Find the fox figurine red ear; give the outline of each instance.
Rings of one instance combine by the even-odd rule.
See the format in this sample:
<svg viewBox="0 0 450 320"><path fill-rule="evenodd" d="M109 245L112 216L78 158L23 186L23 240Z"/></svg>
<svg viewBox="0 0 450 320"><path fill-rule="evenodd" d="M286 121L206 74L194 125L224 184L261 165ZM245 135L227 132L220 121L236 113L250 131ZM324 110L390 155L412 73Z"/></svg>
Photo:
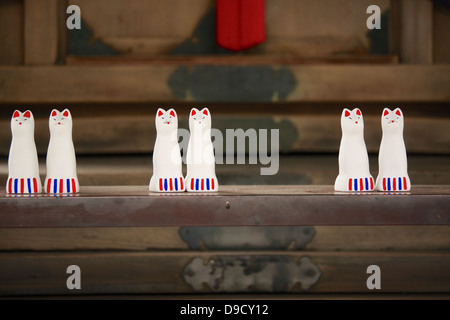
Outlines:
<svg viewBox="0 0 450 320"><path fill-rule="evenodd" d="M34 139L34 130L35 126L33 114L28 110L22 114L19 110L15 110L11 119L11 128L12 138L8 158L8 176L6 186L6 192L10 194L31 194L42 192L42 187L39 172L39 166L36 146Z"/></svg>
<svg viewBox="0 0 450 320"><path fill-rule="evenodd" d="M186 184L186 191L191 192L217 192L219 189L219 185L215 171L215 165L214 148L211 137L211 114L208 108L204 108L200 111L194 107L190 112L189 123L190 135L187 150L186 165L187 163L187 174L185 178Z"/></svg>
<svg viewBox="0 0 450 320"><path fill-rule="evenodd" d="M378 164L379 166L379 173L376 182L377 190L387 192L400 192L409 191L411 188L411 184L407 168L407 156L405 144L403 138L404 117L402 112L398 107L392 111L386 107L381 115L382 137L379 152Z"/></svg>
<svg viewBox="0 0 450 320"><path fill-rule="evenodd" d="M369 160L366 145L364 139L364 122L362 112L358 107L351 110L344 108L341 117L341 123L342 135L339 152L339 174L336 178L334 188L336 191L349 192L365 192L374 190L374 180L370 173Z"/></svg>
<svg viewBox="0 0 450 320"><path fill-rule="evenodd" d="M53 109L50 115L49 120L50 139L47 151L46 164L47 173L44 185L44 192L51 194L69 194L78 193L80 189L77 174L76 158L74 145L72 139L72 128L73 126L71 113L67 108L61 112L55 109Z"/></svg>
<svg viewBox="0 0 450 320"><path fill-rule="evenodd" d="M178 142L178 120L176 112L174 109L165 110L160 107L157 111L155 119L156 133L156 140L154 146L152 158L153 168L153 173L150 179L149 186L149 191L166 193L175 192L185 192L185 187L184 178L182 172L182 162L180 148Z"/></svg>

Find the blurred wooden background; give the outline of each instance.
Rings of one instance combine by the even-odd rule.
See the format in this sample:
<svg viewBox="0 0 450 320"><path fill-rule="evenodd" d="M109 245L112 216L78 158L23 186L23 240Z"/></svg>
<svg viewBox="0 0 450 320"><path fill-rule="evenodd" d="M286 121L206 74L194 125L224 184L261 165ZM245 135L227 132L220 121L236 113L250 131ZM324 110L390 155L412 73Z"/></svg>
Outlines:
<svg viewBox="0 0 450 320"><path fill-rule="evenodd" d="M343 107L362 109L365 119L365 138L370 156L371 174L377 176L377 157L381 136L380 116L384 107L401 107L405 115L405 136L411 184L449 185L450 178L450 7L427 0L266 0L266 42L245 52L235 53L217 47L214 36L214 0L127 0L1 0L0 5L0 184L6 184L8 155L11 136L9 123L13 111L31 109L36 119L35 139L40 157L41 173L45 177L45 158L48 141L48 116L52 109L70 108L74 119L73 133L81 186L124 185L147 185L152 173L151 155L155 138L154 116L158 107L176 109L180 118L179 127L187 129L189 108L208 106L213 116L213 126L225 133L225 129L280 129L280 171L274 176L260 176L260 165L217 165L217 174L221 185L252 184L331 185L338 173L337 157L340 138L340 115ZM168 288L162 283L155 292L185 293L194 291L181 278L180 270L196 255L180 237L176 228L70 229L0 229L1 248L11 265L29 257L40 269L71 260L66 256L92 250L136 252L136 265L155 263L163 267L155 271L155 280L164 268L173 267L181 287ZM398 274L406 272L402 266L419 261L435 265L438 260L448 264L449 234L447 227L349 227L345 228L317 227L315 238L305 249L320 252L316 260L323 271L346 272L347 260L353 271L381 257L393 262ZM366 288L346 277L327 284L328 275L315 292L365 292ZM435 272L430 285L423 290L395 282L390 292L449 292L449 283L437 285L440 274ZM68 30L66 7L72 3L81 7L82 30ZM381 30L368 30L366 8L374 3L382 9ZM242 235L242 246L262 248ZM113 261L129 261L127 254L116 254ZM103 260L102 254L88 253L83 259L89 256ZM26 292L26 282L19 284L17 292ZM41 252L65 251L62 257ZM56 292L43 286L40 294ZM270 245L262 246L263 254L273 249ZM145 250L163 250L155 256ZM179 252L164 256L164 250ZM223 227L220 232L234 232ZM361 259L350 258L356 253Z"/></svg>

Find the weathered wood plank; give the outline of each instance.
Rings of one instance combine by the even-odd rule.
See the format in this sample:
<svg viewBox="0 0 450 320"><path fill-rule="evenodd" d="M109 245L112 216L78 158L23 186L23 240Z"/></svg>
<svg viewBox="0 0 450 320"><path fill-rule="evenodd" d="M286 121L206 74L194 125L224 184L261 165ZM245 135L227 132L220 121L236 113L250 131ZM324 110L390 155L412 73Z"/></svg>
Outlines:
<svg viewBox="0 0 450 320"><path fill-rule="evenodd" d="M207 66L191 69L175 63L169 65L111 66L24 67L20 68L0 67L0 103L88 103L97 102L120 103L137 103L189 101L198 102L262 102L284 101L289 102L415 102L450 102L450 66L446 65L431 66L333 65L299 65L282 67L258 66L238 67L228 66ZM255 84L250 72L262 73L273 76L280 81L288 81L277 84L268 78L261 79L265 86L272 86L273 93L254 91ZM244 80L232 77L235 71L240 75L245 75ZM213 74L226 76L221 79L208 77ZM234 97L232 88L239 88L239 95ZM282 86L283 93L277 89L278 85ZM230 80L230 87L224 86ZM223 87L231 92L224 92Z"/></svg>
<svg viewBox="0 0 450 320"><path fill-rule="evenodd" d="M171 64L175 63L188 66L203 65L232 65L236 66L255 65L281 65L326 64L368 64L372 65L383 64L398 64L398 57L395 55L355 55L335 56L331 55L325 56L315 56L301 57L289 55L266 54L268 55L245 54L247 55L225 55L221 56L213 55L188 55L184 56L172 55L148 56L107 56L97 57L93 56L89 57L68 56L65 62L69 65L79 66L90 65L122 65L145 64Z"/></svg>
<svg viewBox="0 0 450 320"><path fill-rule="evenodd" d="M402 63L417 64L433 64L433 4L431 1L411 0L401 0L399 13L400 27L399 35L400 45L400 60Z"/></svg>
<svg viewBox="0 0 450 320"><path fill-rule="evenodd" d="M23 14L23 2L19 0L6 0L0 2L0 65L21 65L23 62L23 23L24 19Z"/></svg>
<svg viewBox="0 0 450 320"><path fill-rule="evenodd" d="M170 227L164 228L150 227L122 228L111 228L0 228L0 251L62 251L85 250L125 250L129 251L164 250L182 250L193 249L179 236L180 228ZM450 230L448 226L386 226L380 227L366 226L362 227L356 226L349 227L345 226L335 227L317 226L312 241L305 247L305 252L316 251L429 251L449 250L450 246ZM240 242L244 244L239 250L274 250L269 245L261 247L254 235L258 228L226 227L217 227L217 230L224 234L240 234ZM221 244L225 249L227 244L215 239L215 250L220 250ZM296 244L291 242L287 244L283 250L293 251ZM276 227L281 232L288 232L290 227ZM203 246L204 250L212 251L207 245ZM245 229L245 234L239 231Z"/></svg>
<svg viewBox="0 0 450 320"><path fill-rule="evenodd" d="M369 265L377 264L381 270L381 289L375 293L448 293L450 289L450 255L446 253L423 252L409 253L349 253L309 252L306 257L320 270L320 278L307 290L302 289L295 279L294 274L275 272L270 266L278 260L287 263L295 264L306 255L300 252L250 252L237 252L158 252L136 253L111 252L107 253L84 252L68 253L0 253L2 264L0 264L0 295L104 294L161 293L212 293L254 292L361 293L374 293L365 286L368 276L366 270ZM69 265L78 265L81 270L81 290L67 290L66 281L69 276L65 271ZM216 268L223 268L224 274L218 280L216 289L205 283L200 290L190 285L196 281L201 284L201 278L214 280L215 274L208 271L214 263ZM205 263L204 268L193 273L186 272L186 267L196 258L201 258ZM234 265L221 265L220 260L224 259L240 261ZM256 264L245 273L243 271L244 264ZM230 275L241 280L232 285L232 279L226 279ZM272 263L263 263L272 257ZM242 286L244 280L248 285Z"/></svg>
<svg viewBox="0 0 450 320"><path fill-rule="evenodd" d="M70 67L59 66L55 67L0 68L0 101L7 103L15 103L20 102L29 103L38 102L55 103L96 102L145 102L168 101L173 100L173 95L167 85L168 78L174 70L174 66L136 66L130 67L126 66L104 67Z"/></svg>
<svg viewBox="0 0 450 320"><path fill-rule="evenodd" d="M46 228L26 229L22 228L6 229L0 229L0 251L62 251L85 250L133 250L137 251L156 250L184 250L189 249L187 245L178 235L178 228L171 227L165 228L144 227L128 228L122 228Z"/></svg>
<svg viewBox="0 0 450 320"><path fill-rule="evenodd" d="M307 152L318 152L337 153L341 138L340 113L336 111L335 115L324 114L284 115L269 116L259 115L252 116L246 115L239 115L239 120L235 116L218 114L214 116L212 126L214 130L219 130L223 137L222 149L226 147L227 130L254 130L258 133L260 129L267 129L270 138L270 129L279 130L279 141L280 151L284 153ZM156 135L156 129L154 123L154 114L130 115L126 114L85 117L78 117L76 109L72 112L74 119L73 139L78 155L121 154L134 153L149 153L153 151ZM450 154L450 136L448 130L450 123L450 118L444 117L409 117L407 109L403 109L406 116L405 123L404 136L407 152L418 154ZM381 137L380 116L367 115L365 119L365 135L367 148L370 153L378 153ZM49 141L48 118L35 117L35 138L38 152L41 156L46 154ZM0 120L0 155L8 156L11 137L9 119ZM188 115L177 109L179 118L179 128L183 138L188 132ZM183 140L181 146L186 148L187 140ZM215 114L216 109L210 108L211 112ZM378 108L381 116L382 108ZM248 153L248 146L244 152Z"/></svg>
<svg viewBox="0 0 450 320"><path fill-rule="evenodd" d="M426 101L447 101L450 97L450 66L445 65L435 66L402 65L396 66L327 66L296 66L291 68L298 85L286 100L291 101L317 101L330 102L345 101L350 102L373 101L382 102L395 101L400 102L413 101L417 102Z"/></svg>
<svg viewBox="0 0 450 320"><path fill-rule="evenodd" d="M26 65L53 65L57 60L59 47L58 43L59 19L60 1L56 0L24 0L24 7L24 61Z"/></svg>
<svg viewBox="0 0 450 320"><path fill-rule="evenodd" d="M339 227L317 226L314 239L307 245L306 250L329 251L422 251L444 250L447 251L450 247L450 236L448 227L441 226L437 227L433 226L424 227L420 226L394 227L389 226L377 227L366 226L364 227L349 227L345 226Z"/></svg>
<svg viewBox="0 0 450 320"><path fill-rule="evenodd" d="M122 186L106 187L82 187L80 196L57 196L49 197L45 194L20 197L0 194L0 227L10 228L23 227L133 227L158 226L166 227L187 226L259 226L318 225L336 226L344 225L450 225L450 186L416 186L408 193L387 193L375 192L356 195L351 193L334 192L333 186L279 186L275 189L271 186L221 186L220 192L212 194L182 193L165 196L158 193L149 193L147 186L131 187Z"/></svg>
<svg viewBox="0 0 450 320"><path fill-rule="evenodd" d="M433 12L433 60L435 64L446 63L450 63L450 33L447 31L450 30L450 8L440 4L434 1Z"/></svg>

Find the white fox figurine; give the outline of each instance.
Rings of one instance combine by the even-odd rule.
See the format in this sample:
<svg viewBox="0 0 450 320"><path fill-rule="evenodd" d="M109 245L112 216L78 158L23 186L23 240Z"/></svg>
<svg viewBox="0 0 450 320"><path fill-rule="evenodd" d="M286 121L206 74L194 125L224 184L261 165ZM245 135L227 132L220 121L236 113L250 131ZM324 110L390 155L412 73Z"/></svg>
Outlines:
<svg viewBox="0 0 450 320"><path fill-rule="evenodd" d="M178 142L178 119L177 114L174 109L166 110L159 108L156 114L155 123L157 134L153 152L153 174L150 180L149 187L149 191L156 192L183 192L186 188L182 171L181 151Z"/></svg>
<svg viewBox="0 0 450 320"><path fill-rule="evenodd" d="M379 152L379 173L376 180L376 186L378 191L410 191L411 185L407 168L407 155L403 137L404 119L403 112L398 108L392 111L386 107L383 111L381 118L382 132L383 132Z"/></svg>
<svg viewBox="0 0 450 320"><path fill-rule="evenodd" d="M37 152L34 137L34 130L35 126L33 114L30 110L23 112L15 110L11 120L11 126L12 138L8 160L8 177L6 187L6 192L12 194L28 194L39 193L43 190L39 174L39 168Z"/></svg>
<svg viewBox="0 0 450 320"><path fill-rule="evenodd" d="M204 108L200 110L193 108L190 112L189 122L190 134L187 150L187 163L186 190L190 192L217 192L219 188L219 184L215 172L215 162L214 151L211 136L211 115L208 108Z"/></svg>
<svg viewBox="0 0 450 320"><path fill-rule="evenodd" d="M55 109L51 113L49 119L50 140L48 148L46 161L47 173L44 186L45 192L57 194L64 193L78 193L80 188L77 175L75 149L72 139L72 117L69 110L65 109L61 112Z"/></svg>
<svg viewBox="0 0 450 320"><path fill-rule="evenodd" d="M374 190L374 180L370 173L368 155L364 138L364 123L361 110L357 108L350 110L344 107L341 118L342 137L339 152L339 174L336 179L334 187L336 191L354 192L355 191L370 191Z"/></svg>

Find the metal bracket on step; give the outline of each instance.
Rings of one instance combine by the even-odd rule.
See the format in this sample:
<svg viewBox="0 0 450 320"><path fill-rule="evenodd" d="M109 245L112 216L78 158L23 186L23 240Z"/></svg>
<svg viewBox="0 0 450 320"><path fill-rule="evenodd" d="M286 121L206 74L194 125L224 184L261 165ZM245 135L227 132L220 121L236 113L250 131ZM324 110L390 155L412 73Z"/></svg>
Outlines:
<svg viewBox="0 0 450 320"><path fill-rule="evenodd" d="M190 249L197 250L205 249L210 250L271 250L302 249L315 237L315 231L314 227L308 226L287 226L267 227L259 226L257 227L181 227L179 230L180 237L187 243Z"/></svg>
<svg viewBox="0 0 450 320"><path fill-rule="evenodd" d="M299 283L301 290L307 290L318 281L321 275L320 269L307 256L303 256L297 259L295 257L282 255L237 255L233 256L222 255L211 257L205 265L203 258L198 257L194 258L185 268L183 272L183 277L185 281L191 285L194 290L198 291L202 290L204 285L208 286L213 292L292 292Z"/></svg>

